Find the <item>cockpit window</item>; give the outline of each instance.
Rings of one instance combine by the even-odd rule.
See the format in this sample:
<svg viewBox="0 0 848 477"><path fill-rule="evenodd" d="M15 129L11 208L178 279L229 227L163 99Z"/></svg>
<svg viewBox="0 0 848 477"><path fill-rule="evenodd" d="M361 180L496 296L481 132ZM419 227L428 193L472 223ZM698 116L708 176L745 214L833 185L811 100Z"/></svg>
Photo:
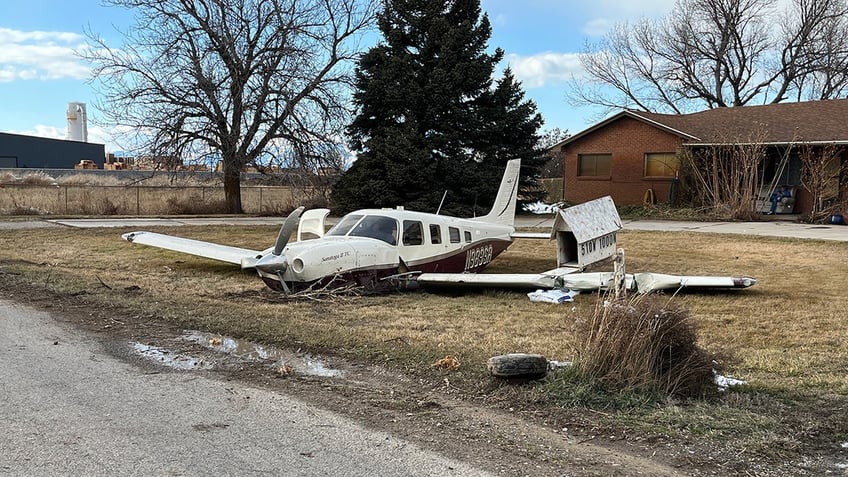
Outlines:
<svg viewBox="0 0 848 477"><path fill-rule="evenodd" d="M331 236L343 236L348 234L351 229L363 216L361 215L347 215L338 223L327 232L326 235Z"/></svg>
<svg viewBox="0 0 848 477"><path fill-rule="evenodd" d="M327 235L342 236L342 235L374 238L385 242L391 245L397 245L397 232L398 228L396 219L389 217L374 215L363 216L359 215L348 215L328 232Z"/></svg>

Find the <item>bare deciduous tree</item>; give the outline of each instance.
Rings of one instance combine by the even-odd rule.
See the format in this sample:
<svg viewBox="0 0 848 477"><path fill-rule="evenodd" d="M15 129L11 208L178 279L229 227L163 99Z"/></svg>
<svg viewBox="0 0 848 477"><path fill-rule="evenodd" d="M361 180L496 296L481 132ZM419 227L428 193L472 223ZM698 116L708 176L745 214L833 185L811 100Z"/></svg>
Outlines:
<svg viewBox="0 0 848 477"><path fill-rule="evenodd" d="M324 165L316 156L317 151L340 142L339 135L347 121L350 73L348 62L358 55L356 39L372 22L379 0L104 0L107 5L132 9L137 18L134 26L123 33L124 46L114 48L94 33L88 34L92 48L85 55L95 66L94 76L104 98L101 108L108 122L127 131L148 154L186 158L219 159L223 166L223 179L228 211L241 214L240 177L244 165L281 163L281 158L296 158L288 166L316 168Z"/></svg>
<svg viewBox="0 0 848 477"><path fill-rule="evenodd" d="M811 211L808 218L809 222L818 222L839 210L842 205L839 201L840 192L846 183L846 172L848 172L848 166L843 159L844 147L833 143L821 145L803 143L799 148L799 155L802 161L801 176L801 182L804 188L810 193L812 201Z"/></svg>
<svg viewBox="0 0 848 477"><path fill-rule="evenodd" d="M792 0L791 5L782 15L776 11L772 0L679 0L670 14L661 20L642 20L635 24L620 24L613 28L602 42L587 46L580 60L589 77L573 81L567 95L572 103L598 105L613 109L632 108L648 111L680 113L693 109L735 106L767 102L776 103L791 98L824 99L842 96L848 86L845 64L848 59L848 2L844 0Z"/></svg>
<svg viewBox="0 0 848 477"><path fill-rule="evenodd" d="M550 157L540 171L540 177L545 179L550 178L555 178L562 179L564 171L564 154L560 151L555 151L551 148L558 143L566 139L571 135L567 130L562 131L559 127L544 131L541 135L539 142L540 147L548 151Z"/></svg>
<svg viewBox="0 0 848 477"><path fill-rule="evenodd" d="M712 211L715 216L747 220L753 218L757 213L753 208L757 193L763 185L760 171L766 152L765 139L768 132L761 128L744 138L730 138L721 141L716 145L694 148L685 148L680 151L681 180L686 182L686 188L692 196L692 202Z"/></svg>

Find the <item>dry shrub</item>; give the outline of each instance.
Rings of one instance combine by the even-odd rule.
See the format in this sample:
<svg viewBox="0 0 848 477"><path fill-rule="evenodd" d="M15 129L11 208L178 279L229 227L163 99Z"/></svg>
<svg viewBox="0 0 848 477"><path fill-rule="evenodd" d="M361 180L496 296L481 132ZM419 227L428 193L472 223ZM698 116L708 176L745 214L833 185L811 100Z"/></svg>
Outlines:
<svg viewBox="0 0 848 477"><path fill-rule="evenodd" d="M20 179L19 183L24 185L47 186L51 186L56 185L56 179L43 172L37 172L35 173L30 173L25 175Z"/></svg>
<svg viewBox="0 0 848 477"><path fill-rule="evenodd" d="M121 215L125 213L120 207L109 199L105 199L98 202L96 206L91 211L86 213L94 215L108 216L113 215Z"/></svg>
<svg viewBox="0 0 848 477"><path fill-rule="evenodd" d="M13 174L10 172L6 171L4 172L0 172L0 184L13 184L17 183L17 177Z"/></svg>
<svg viewBox="0 0 848 477"><path fill-rule="evenodd" d="M44 215L49 213L48 211L34 207L19 206L15 206L8 209L0 209L0 215L13 216L41 215Z"/></svg>
<svg viewBox="0 0 848 477"><path fill-rule="evenodd" d="M173 174L159 171L137 181L145 186L158 187L190 187L213 186L221 186L222 180L219 176L209 173L187 174Z"/></svg>
<svg viewBox="0 0 848 477"><path fill-rule="evenodd" d="M714 370L718 371L718 359L698 346L695 327L687 310L672 304L669 297L648 294L616 299L610 295L605 301L602 297L591 316L577 321L574 368L582 377L599 384L606 391L624 393L640 392L678 398L702 397L715 391Z"/></svg>
<svg viewBox="0 0 848 477"><path fill-rule="evenodd" d="M198 215L221 214L226 213L227 209L227 205L225 200L201 200L197 195L191 195L186 198L176 198L172 197L167 199L167 214L172 215Z"/></svg>
<svg viewBox="0 0 848 477"><path fill-rule="evenodd" d="M101 197L93 200L91 193L87 193L82 200L76 201L71 205L76 214L95 216L105 216L122 215L127 214L127 210L122 210L122 208L107 197L105 198Z"/></svg>
<svg viewBox="0 0 848 477"><path fill-rule="evenodd" d="M259 211L258 215L269 217L287 217L292 211L298 207L287 200L286 202L276 202L269 204L263 204L263 208Z"/></svg>
<svg viewBox="0 0 848 477"><path fill-rule="evenodd" d="M122 185L122 181L117 177L108 175L94 174L72 174L74 175L63 176L58 179L59 184L66 186L113 186Z"/></svg>

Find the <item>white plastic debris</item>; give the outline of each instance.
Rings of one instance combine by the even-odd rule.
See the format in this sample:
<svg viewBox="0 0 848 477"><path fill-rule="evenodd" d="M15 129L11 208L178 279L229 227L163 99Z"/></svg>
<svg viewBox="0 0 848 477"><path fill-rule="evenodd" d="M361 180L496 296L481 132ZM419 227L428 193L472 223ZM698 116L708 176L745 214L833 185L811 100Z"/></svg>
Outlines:
<svg viewBox="0 0 848 477"><path fill-rule="evenodd" d="M748 384L744 381L740 380L731 377L720 375L714 371L714 381L717 385L720 392L726 391L729 387L734 386Z"/></svg>
<svg viewBox="0 0 848 477"><path fill-rule="evenodd" d="M560 304L558 303L572 302L574 297L579 293L578 291L563 289L544 290L540 289L527 294L531 302L551 303Z"/></svg>

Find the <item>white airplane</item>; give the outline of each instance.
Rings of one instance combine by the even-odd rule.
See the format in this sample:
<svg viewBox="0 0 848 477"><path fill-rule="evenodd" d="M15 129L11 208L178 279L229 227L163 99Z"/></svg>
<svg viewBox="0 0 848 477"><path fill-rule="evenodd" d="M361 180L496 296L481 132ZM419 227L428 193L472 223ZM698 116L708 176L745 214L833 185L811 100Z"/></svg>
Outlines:
<svg viewBox="0 0 848 477"><path fill-rule="evenodd" d="M397 209L363 209L348 214L325 233L325 221L329 209L315 209L304 212L302 207L291 213L283 223L274 246L261 251L223 245L144 231L128 233L121 236L127 241L236 264L245 269L253 268L270 288L288 293L316 286L353 284L381 289L410 283L538 288L571 287L582 290L607 288L614 279L611 273L579 273L592 264L611 259L616 253L615 234L622 226L611 198L607 197L561 211L550 234L518 233L514 227L520 160L508 161L492 210L483 217L468 219ZM509 246L515 238L556 238L558 243L558 268L541 274L479 274L486 266ZM657 274L627 276L629 289L648 291L642 284L651 283L650 289L687 287L738 288L753 285L757 281L747 277L685 277ZM288 243L297 225L297 242Z"/></svg>
<svg viewBox="0 0 848 477"><path fill-rule="evenodd" d="M128 233L121 236L127 241L237 264L244 268L254 268L270 288L288 292L324 282L347 283L370 286L389 285L383 278L405 274L436 272L458 274L479 272L511 244L515 233L514 220L520 160L513 160L508 163L491 212L483 217L468 219L398 209L363 209L346 215L326 233L324 223L329 209L315 209L303 213L303 206L291 213L283 223L274 246L262 251L245 249L144 231ZM296 225L298 229L296 242L288 243ZM305 239L309 234L317 238L312 240Z"/></svg>

